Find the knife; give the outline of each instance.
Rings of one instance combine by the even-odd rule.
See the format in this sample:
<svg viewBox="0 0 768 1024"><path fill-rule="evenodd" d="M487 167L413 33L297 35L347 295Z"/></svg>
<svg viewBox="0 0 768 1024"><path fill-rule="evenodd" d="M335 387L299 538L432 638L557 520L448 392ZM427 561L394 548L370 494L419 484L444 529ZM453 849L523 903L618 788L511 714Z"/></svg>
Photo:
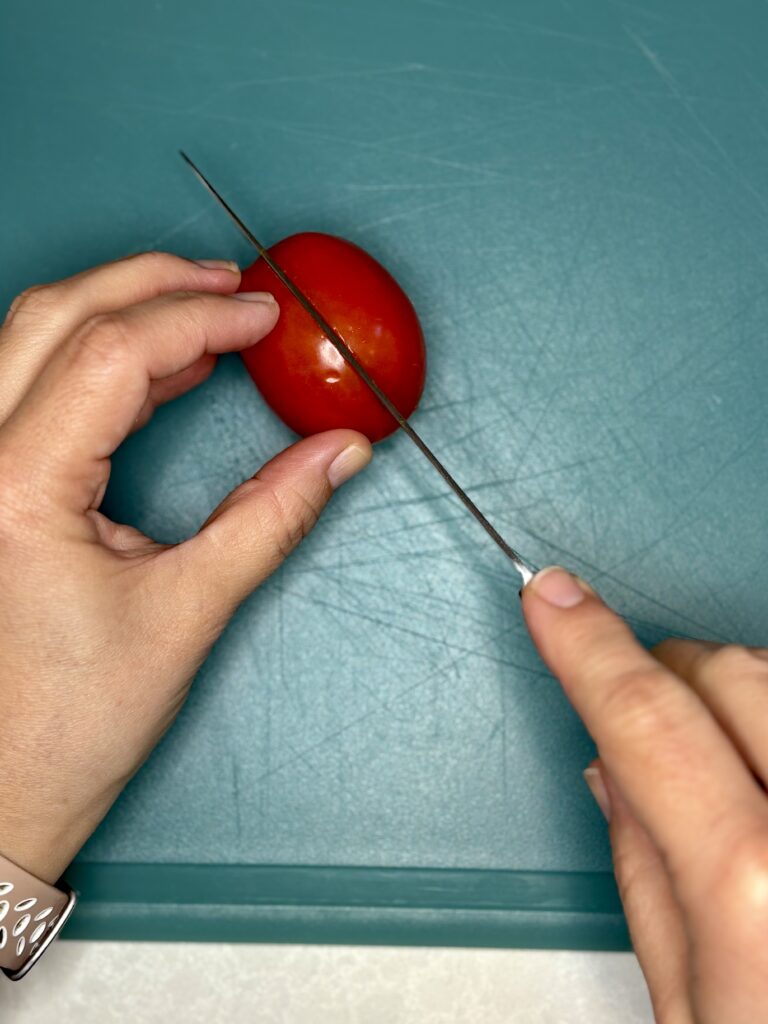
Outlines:
<svg viewBox="0 0 768 1024"><path fill-rule="evenodd" d="M466 508L512 563L525 586L536 573L536 568L509 545L461 487L394 404L380 388L343 339L312 302L289 277L186 153L180 149L180 155L196 175L198 179L226 212L241 232L254 247L268 266L319 326L328 340L364 382L409 438L435 469Z"/></svg>

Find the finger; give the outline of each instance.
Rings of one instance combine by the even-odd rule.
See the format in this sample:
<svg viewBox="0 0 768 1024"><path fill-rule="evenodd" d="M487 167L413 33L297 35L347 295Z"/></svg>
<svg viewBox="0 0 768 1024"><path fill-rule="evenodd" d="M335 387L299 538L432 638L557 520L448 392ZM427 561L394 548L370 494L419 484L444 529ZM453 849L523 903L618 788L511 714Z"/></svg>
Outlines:
<svg viewBox="0 0 768 1024"><path fill-rule="evenodd" d="M768 652L763 649L731 645L725 646L699 641L674 639L663 642L652 652L659 661L684 680L705 703L752 769L760 778L765 786L768 782L768 750L765 743L765 724L768 720Z"/></svg>
<svg viewBox="0 0 768 1024"><path fill-rule="evenodd" d="M205 610L214 631L221 629L238 604L276 568L313 527L334 490L367 465L372 457L371 445L363 435L351 430L337 429L302 440L277 456L224 500L195 537L165 554L161 560L161 569L179 581L179 588L199 606L203 597Z"/></svg>
<svg viewBox="0 0 768 1024"><path fill-rule="evenodd" d="M152 382L178 375L204 356L242 349L258 341L273 327L278 315L278 305L266 294L227 296L196 293L174 293L89 321L58 351L5 428L5 438L13 455L25 461L25 480L37 495L52 503L62 500L82 510L92 504L95 487L103 481L104 463L128 433L149 399Z"/></svg>
<svg viewBox="0 0 768 1024"><path fill-rule="evenodd" d="M687 993L689 955L682 915L663 861L647 832L633 816L627 804L599 761L595 761L584 774L588 785L609 822L614 870L634 949L647 982L656 1020L692 1024L693 1018Z"/></svg>
<svg viewBox="0 0 768 1024"><path fill-rule="evenodd" d="M169 377L151 382L148 396L132 427L133 431L140 429L149 421L157 408L185 394L205 381L211 374L216 364L216 356L206 353L187 368Z"/></svg>
<svg viewBox="0 0 768 1024"><path fill-rule="evenodd" d="M533 639L598 745L602 760L638 820L646 828L677 881L699 896L702 877L715 871L728 840L766 819L760 790L735 749L696 694L640 646L625 623L592 592L563 569L550 569L538 574L523 592L523 610Z"/></svg>
<svg viewBox="0 0 768 1024"><path fill-rule="evenodd" d="M0 378L4 382L0 399L0 423L4 420L17 405L48 359L69 334L91 317L112 312L167 293L184 290L223 293L234 292L239 285L240 273L236 264L228 261L204 261L200 263L166 253L152 252L140 254L87 270L65 280L29 289L14 300L0 335Z"/></svg>

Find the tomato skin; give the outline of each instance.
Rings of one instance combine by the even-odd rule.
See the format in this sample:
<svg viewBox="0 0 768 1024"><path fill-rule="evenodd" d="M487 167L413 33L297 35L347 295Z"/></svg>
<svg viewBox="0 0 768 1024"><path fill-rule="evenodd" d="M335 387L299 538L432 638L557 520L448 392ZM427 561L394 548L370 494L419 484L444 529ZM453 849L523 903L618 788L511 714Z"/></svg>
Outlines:
<svg viewBox="0 0 768 1024"><path fill-rule="evenodd" d="M337 331L368 372L406 418L415 410L424 387L426 355L421 327L412 304L390 273L360 247L338 237L309 231L287 237L270 248L269 253ZM338 427L355 428L375 442L397 430L397 423L323 333L321 329L261 258L243 272L239 291L270 291L282 309L276 325L268 335L241 354L249 373L268 405L295 432L303 436Z"/></svg>

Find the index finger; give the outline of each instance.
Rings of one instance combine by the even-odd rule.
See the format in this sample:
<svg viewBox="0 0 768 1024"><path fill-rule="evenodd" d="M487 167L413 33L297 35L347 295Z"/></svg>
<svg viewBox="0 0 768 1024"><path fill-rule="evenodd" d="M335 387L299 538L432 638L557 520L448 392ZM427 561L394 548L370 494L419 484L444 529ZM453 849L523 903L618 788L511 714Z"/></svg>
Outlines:
<svg viewBox="0 0 768 1024"><path fill-rule="evenodd" d="M552 568L539 573L523 592L523 608L529 630L546 663L562 683L566 693L597 744L602 760L635 815L653 838L676 877L692 884L701 871L712 868L728 841L765 818L764 802L752 775L703 702L681 680L643 649L626 624L580 581L562 569Z"/></svg>
<svg viewBox="0 0 768 1024"><path fill-rule="evenodd" d="M157 298L108 315L91 319L56 353L4 429L5 448L23 457L24 488L55 506L61 500L79 512L86 508L103 482L108 459L130 431L147 400L152 383L180 373L204 356L242 350L258 341L273 328L280 310L271 295L259 293L230 296L202 293L181 293Z"/></svg>
<svg viewBox="0 0 768 1024"><path fill-rule="evenodd" d="M4 383L0 400L0 420L5 419L19 403L49 359L70 333L91 317L116 311L167 293L185 290L225 293L235 292L241 277L237 265L228 261L192 261L168 253L150 252L132 256L86 270L67 279L30 288L14 301L0 335L0 375Z"/></svg>

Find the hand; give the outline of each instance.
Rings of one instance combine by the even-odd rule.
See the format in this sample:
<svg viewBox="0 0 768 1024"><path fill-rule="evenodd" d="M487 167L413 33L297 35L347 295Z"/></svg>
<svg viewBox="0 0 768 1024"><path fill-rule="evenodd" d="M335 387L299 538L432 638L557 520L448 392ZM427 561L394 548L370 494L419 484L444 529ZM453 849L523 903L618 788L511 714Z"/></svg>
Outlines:
<svg viewBox="0 0 768 1024"><path fill-rule="evenodd" d="M240 350L258 341L274 324L280 311L269 294L233 295L241 277L235 264L190 261L157 252L130 258L21 295L14 303L0 335L0 780L0 853L49 882L57 879L173 720L187 695L191 679L239 603L268 576L311 528L334 489L370 461L371 444L352 430L333 430L291 446L222 501L196 536L177 546L160 545L130 527L111 522L98 511L109 477L111 455L130 431L150 419L155 406L189 390L208 376L219 353Z"/></svg>
<svg viewBox="0 0 768 1024"><path fill-rule="evenodd" d="M628 628L587 586L563 570L550 569L538 574L523 593L523 608L533 639L595 740L600 757L585 775L609 820L614 867L635 948L647 981L658 1024L754 1024L768 1015L768 799L764 788L768 775L768 651L682 640L667 640L650 655L637 642Z"/></svg>

